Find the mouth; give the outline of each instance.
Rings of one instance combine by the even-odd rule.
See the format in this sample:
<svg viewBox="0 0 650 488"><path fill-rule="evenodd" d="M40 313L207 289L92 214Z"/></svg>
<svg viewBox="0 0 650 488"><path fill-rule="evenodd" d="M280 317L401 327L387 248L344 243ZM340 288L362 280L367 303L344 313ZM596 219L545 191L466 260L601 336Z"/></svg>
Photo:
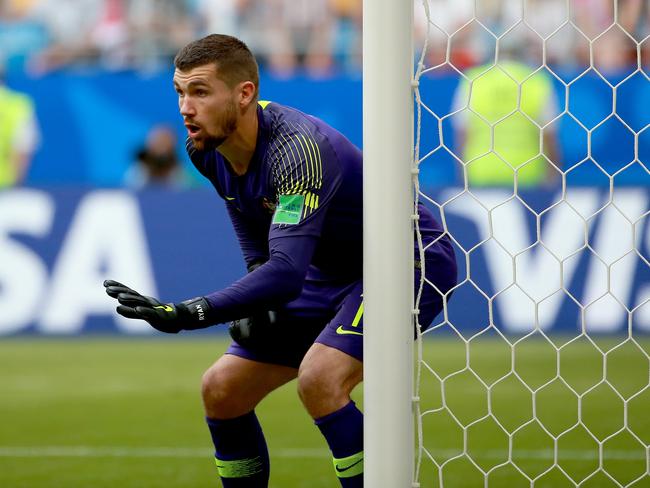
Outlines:
<svg viewBox="0 0 650 488"><path fill-rule="evenodd" d="M188 132L189 137L194 137L201 132L201 127L197 125L189 123L185 123L185 126Z"/></svg>

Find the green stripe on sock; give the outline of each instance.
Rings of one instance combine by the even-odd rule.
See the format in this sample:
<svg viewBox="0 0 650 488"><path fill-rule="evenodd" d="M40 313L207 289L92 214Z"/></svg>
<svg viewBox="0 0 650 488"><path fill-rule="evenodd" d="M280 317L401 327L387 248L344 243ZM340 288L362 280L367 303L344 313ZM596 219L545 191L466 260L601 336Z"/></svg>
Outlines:
<svg viewBox="0 0 650 488"><path fill-rule="evenodd" d="M263 468L263 464L261 459L258 455L258 457L236 460L221 460L215 457L215 461L220 478L240 478L249 477L261 472Z"/></svg>
<svg viewBox="0 0 650 488"><path fill-rule="evenodd" d="M363 451L355 454L344 458L333 458L333 463L336 474L340 478L347 478L359 475L363 473L363 464L364 454Z"/></svg>

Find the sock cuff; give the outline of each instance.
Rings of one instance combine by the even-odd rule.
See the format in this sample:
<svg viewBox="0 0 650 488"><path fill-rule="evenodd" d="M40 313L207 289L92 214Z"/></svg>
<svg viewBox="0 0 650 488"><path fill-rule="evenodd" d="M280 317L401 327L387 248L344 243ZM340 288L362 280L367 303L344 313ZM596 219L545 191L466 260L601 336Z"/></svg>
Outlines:
<svg viewBox="0 0 650 488"><path fill-rule="evenodd" d="M221 459L215 455L215 462L219 476L222 478L249 478L265 471L265 461L259 456L248 458L232 460Z"/></svg>
<svg viewBox="0 0 650 488"><path fill-rule="evenodd" d="M350 402L340 409L333 412L324 416L314 420L314 422L317 426L321 426L342 417L346 416L350 412L358 412L355 402L351 400Z"/></svg>
<svg viewBox="0 0 650 488"><path fill-rule="evenodd" d="M364 451L361 451L355 454L341 458L333 457L333 464L336 475L340 478L348 478L360 475L364 470Z"/></svg>
<svg viewBox="0 0 650 488"><path fill-rule="evenodd" d="M205 420L209 427L219 427L224 425L228 425L235 426L241 423L245 423L249 422L251 417L256 417L254 410L253 410L241 416L229 419L216 419L205 416Z"/></svg>

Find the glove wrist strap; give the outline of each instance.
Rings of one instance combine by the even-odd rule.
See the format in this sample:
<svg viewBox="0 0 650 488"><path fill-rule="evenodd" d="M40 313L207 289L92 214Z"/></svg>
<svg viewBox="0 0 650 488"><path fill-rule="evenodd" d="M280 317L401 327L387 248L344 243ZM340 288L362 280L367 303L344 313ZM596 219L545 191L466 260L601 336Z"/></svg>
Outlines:
<svg viewBox="0 0 650 488"><path fill-rule="evenodd" d="M207 300L203 297L198 297L181 302L177 305L177 309L183 314L189 323L190 324L183 324L185 329L207 327L211 324L209 317L210 306Z"/></svg>

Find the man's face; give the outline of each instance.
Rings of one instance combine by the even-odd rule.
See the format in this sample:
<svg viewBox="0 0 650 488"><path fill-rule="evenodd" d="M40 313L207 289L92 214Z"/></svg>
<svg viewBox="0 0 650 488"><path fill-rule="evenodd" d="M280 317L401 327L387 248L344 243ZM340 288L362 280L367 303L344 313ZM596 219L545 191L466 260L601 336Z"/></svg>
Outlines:
<svg viewBox="0 0 650 488"><path fill-rule="evenodd" d="M227 84L217 77L216 66L211 63L183 72L176 70L173 79L174 86L179 98L179 108L190 138L198 150L214 149L220 146L237 128L238 112L235 100L235 89L229 88Z"/></svg>

